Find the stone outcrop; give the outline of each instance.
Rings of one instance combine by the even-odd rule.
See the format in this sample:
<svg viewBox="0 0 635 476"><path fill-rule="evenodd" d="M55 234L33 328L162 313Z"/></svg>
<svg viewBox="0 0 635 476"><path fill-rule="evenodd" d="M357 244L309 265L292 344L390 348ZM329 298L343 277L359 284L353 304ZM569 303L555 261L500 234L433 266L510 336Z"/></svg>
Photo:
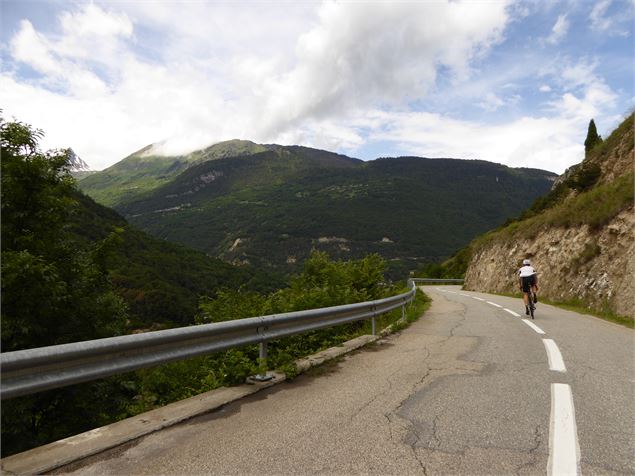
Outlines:
<svg viewBox="0 0 635 476"><path fill-rule="evenodd" d="M495 240L475 252L465 277L465 289L502 293L518 292L516 273L524 258L529 257L539 276L540 295L556 301L580 300L593 310L610 310L620 315L633 316L635 312L634 276L635 248L635 217L633 210L629 209L620 213L606 226L599 231L591 230L588 225L568 228L547 228L535 238L509 241Z"/></svg>

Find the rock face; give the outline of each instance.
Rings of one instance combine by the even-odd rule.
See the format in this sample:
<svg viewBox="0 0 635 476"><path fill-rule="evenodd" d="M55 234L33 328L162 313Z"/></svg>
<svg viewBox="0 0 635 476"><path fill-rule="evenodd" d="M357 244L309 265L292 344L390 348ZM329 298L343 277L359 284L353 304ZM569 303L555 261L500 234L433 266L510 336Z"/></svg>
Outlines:
<svg viewBox="0 0 635 476"><path fill-rule="evenodd" d="M471 259L465 275L465 289L502 293L518 293L517 271L524 258L529 258L538 272L540 295L558 302L577 301L594 310L613 312L620 315L632 317L635 313L635 216L633 206L633 114L612 135L604 146L592 153L581 163L571 168L555 185L564 183L594 166L599 174L594 185L583 191L573 189L558 197L558 202L533 217L492 233L471 244ZM541 219L556 209L563 215L575 216L577 212L568 206L578 198L592 197L590 208L601 209L617 189L610 186L619 183L629 185L630 189L623 188L620 197L622 205L599 226L595 223L559 224L553 220ZM536 222L543 224L536 228Z"/></svg>
<svg viewBox="0 0 635 476"><path fill-rule="evenodd" d="M600 310L609 309L620 315L632 316L635 312L634 276L635 244L634 234L635 216L631 209L622 212L598 232L590 229L587 224L579 227L546 229L535 238L510 241L496 241L476 251L465 276L465 289L502 293L518 292L517 271L523 259L529 257L538 274L540 295L556 301L580 300L593 309Z"/></svg>

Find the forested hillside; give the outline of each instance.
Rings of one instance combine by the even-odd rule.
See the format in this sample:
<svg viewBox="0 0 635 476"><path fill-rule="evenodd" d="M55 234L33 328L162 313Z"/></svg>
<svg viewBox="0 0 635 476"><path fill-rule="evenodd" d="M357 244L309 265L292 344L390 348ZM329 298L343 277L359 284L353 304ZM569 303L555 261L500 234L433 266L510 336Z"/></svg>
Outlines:
<svg viewBox="0 0 635 476"><path fill-rule="evenodd" d="M544 171L527 169L513 169L490 162L410 157L390 158L364 162L328 152L302 147L269 146L265 152L200 161L168 179L161 185L129 198L121 197L115 208L135 225L155 236L186 245L230 262L277 268L285 272L296 270L313 249L323 250L337 258L360 258L369 253L378 253L390 261L393 276L401 276L418 263L432 261L448 256L475 236L502 223L525 208L535 199L548 191L556 175ZM108 170L79 182L86 192L99 199L104 190L95 188L106 183L113 172Z"/></svg>
<svg viewBox="0 0 635 476"><path fill-rule="evenodd" d="M70 218L72 232L87 245L106 238L109 243L108 252L104 259L113 287L128 305L128 329L157 328L192 324L200 296L214 296L218 289L242 289L254 291L272 291L284 285L285 280L283 276L265 272L248 266L237 267L181 245L152 237L130 225L115 211L98 204L80 192L75 192L76 205Z"/></svg>

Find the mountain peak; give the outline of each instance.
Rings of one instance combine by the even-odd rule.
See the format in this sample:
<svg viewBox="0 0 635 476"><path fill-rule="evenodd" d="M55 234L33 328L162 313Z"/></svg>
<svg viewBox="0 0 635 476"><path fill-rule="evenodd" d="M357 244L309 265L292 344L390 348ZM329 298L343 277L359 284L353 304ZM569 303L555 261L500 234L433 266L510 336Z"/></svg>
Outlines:
<svg viewBox="0 0 635 476"><path fill-rule="evenodd" d="M68 150L68 156L71 172L87 172L91 171L89 165L76 154L70 147Z"/></svg>

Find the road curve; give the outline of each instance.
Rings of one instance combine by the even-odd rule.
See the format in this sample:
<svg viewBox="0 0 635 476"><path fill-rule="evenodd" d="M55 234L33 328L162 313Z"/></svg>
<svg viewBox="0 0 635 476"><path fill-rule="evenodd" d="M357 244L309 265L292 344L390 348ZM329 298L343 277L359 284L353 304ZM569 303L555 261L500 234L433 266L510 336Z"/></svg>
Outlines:
<svg viewBox="0 0 635 476"><path fill-rule="evenodd" d="M425 287L434 302L424 317L402 332L385 338L373 347L347 356L341 362L322 368L318 375L305 375L211 413L57 471L75 474L361 474L543 474L548 473L635 474L633 330L539 303L535 322L526 322L521 300L460 290L458 286Z"/></svg>

